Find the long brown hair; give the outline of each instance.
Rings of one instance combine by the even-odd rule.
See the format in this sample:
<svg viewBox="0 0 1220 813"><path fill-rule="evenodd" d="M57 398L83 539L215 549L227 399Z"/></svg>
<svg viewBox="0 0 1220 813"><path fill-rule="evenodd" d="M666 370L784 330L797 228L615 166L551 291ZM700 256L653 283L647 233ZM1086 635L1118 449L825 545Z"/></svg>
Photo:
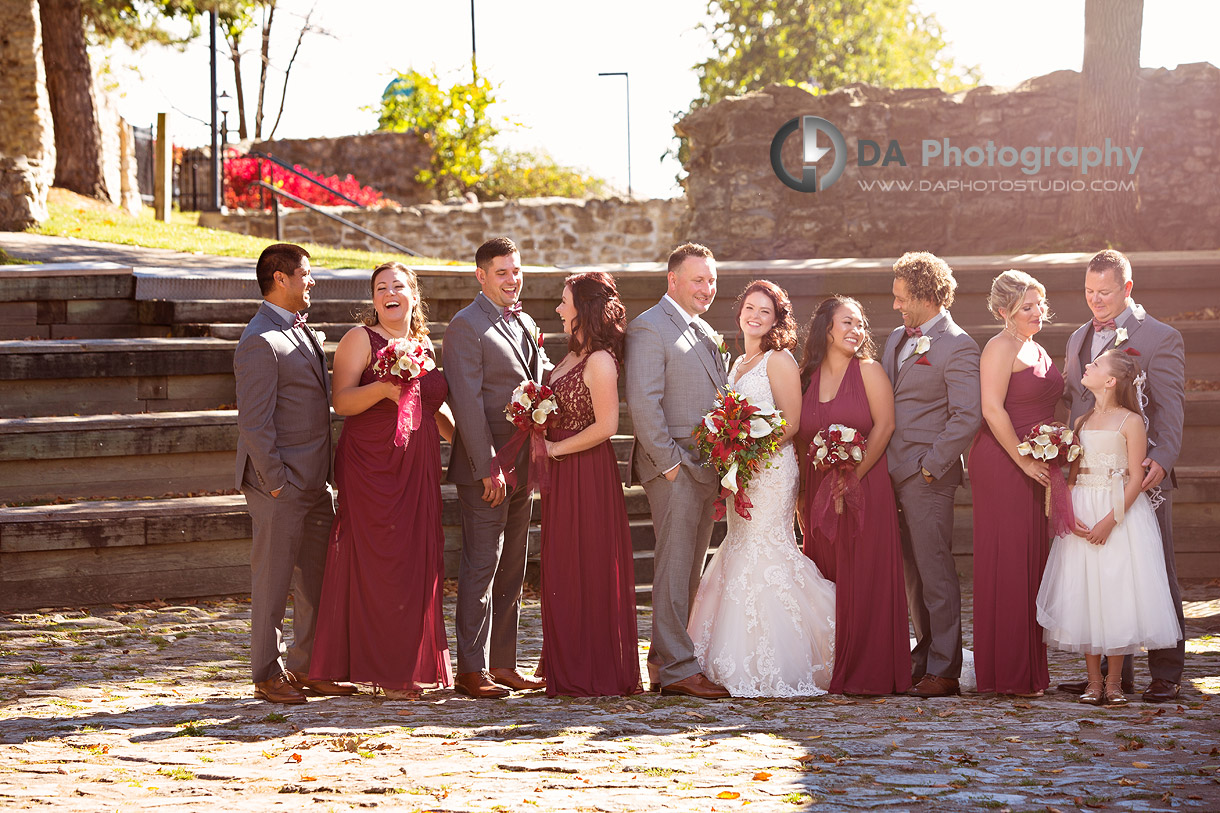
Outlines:
<svg viewBox="0 0 1220 813"><path fill-rule="evenodd" d="M810 321L804 347L800 370L801 387L803 391L807 389L814 372L826 357L828 349L828 338L835 314L842 307L853 306L860 312L864 325L865 340L858 346L855 357L865 359L876 358L876 349L871 336L866 315L860 303L854 298L836 294L821 302Z"/></svg>
<svg viewBox="0 0 1220 813"><path fill-rule="evenodd" d="M775 316L775 323L767 333L760 339L760 349L764 351L785 349L792 350L797 346L797 332L790 299L784 290L770 280L755 280L748 284L735 301L735 320L739 330L741 316L746 298L754 292L762 292L772 300Z"/></svg>
<svg viewBox="0 0 1220 813"><path fill-rule="evenodd" d="M1115 398L1118 405L1143 417L1143 411L1135 381L1141 374L1141 366L1134 356L1116 348L1112 348L1099 355L1096 361L1106 360L1109 374L1116 379ZM1083 426L1096 409L1096 399L1093 406L1083 416L1079 425Z"/></svg>
<svg viewBox="0 0 1220 813"><path fill-rule="evenodd" d="M426 308L415 271L399 262L391 261L377 266L372 273L370 280L370 295L374 297L377 276L384 271L394 271L404 274L414 299L414 304L410 318L408 338L419 339L428 334ZM379 319L375 306L371 304L360 311L357 318L360 323L369 327L377 326Z"/></svg>
<svg viewBox="0 0 1220 813"><path fill-rule="evenodd" d="M570 351L577 355L603 350L609 351L621 362L623 358L625 340L626 310L619 297L613 277L601 271L576 273L565 279L565 285L571 292L573 306L576 310L576 316L572 323L568 346Z"/></svg>

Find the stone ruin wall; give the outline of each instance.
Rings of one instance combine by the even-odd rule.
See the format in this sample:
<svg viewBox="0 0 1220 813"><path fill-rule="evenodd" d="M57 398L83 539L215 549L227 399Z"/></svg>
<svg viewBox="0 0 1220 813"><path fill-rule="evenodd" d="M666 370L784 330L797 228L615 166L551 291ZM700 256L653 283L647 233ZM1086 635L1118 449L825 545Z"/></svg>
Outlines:
<svg viewBox="0 0 1220 813"><path fill-rule="evenodd" d="M54 177L55 161L54 133L43 62L41 28L37 3L32 0L10 0L0 4L0 230L22 230L46 219L48 215L46 207L47 195Z"/></svg>
<svg viewBox="0 0 1220 813"><path fill-rule="evenodd" d="M251 149L266 153L324 176L345 176L351 173L362 185L372 187L399 204L427 203L435 197L431 191L414 180L416 173L429 165L430 152L420 137L412 132L397 133L376 132L335 138L286 139L253 143Z"/></svg>
<svg viewBox="0 0 1220 813"><path fill-rule="evenodd" d="M1030 177L1017 167L921 167L921 141L950 138L953 145L1074 145L1079 73L1062 71L1030 80L1010 90L983 87L956 94L924 89L887 89L857 84L816 97L798 88L777 86L725 101L687 116L677 127L689 140L688 214L679 231L707 242L721 259L895 256L913 248L953 255L988 254L1070 248L1062 233L1069 192L865 191L860 181L908 180L921 181L1034 179L1067 181L1085 178L1077 170L1055 166ZM1138 127L1133 147L1144 146L1135 177L1140 198L1139 234L1123 240L1124 249L1220 248L1220 69L1201 63L1143 72ZM848 162L842 176L828 189L813 194L791 190L778 180L768 159L771 141L783 123L802 115L817 115L835 124L847 140ZM885 151L890 139L898 139L908 166L856 166L858 139L872 139ZM786 141L784 166L800 174L799 133Z"/></svg>
<svg viewBox="0 0 1220 813"><path fill-rule="evenodd" d="M602 200L577 200L561 198L541 198L506 202L490 202L455 205L427 204L413 207L372 209L334 208L333 212L428 257L471 261L478 246L491 237L507 234L521 247L523 262L530 265L570 265L664 260L673 247L677 230L687 208L684 199L635 201L617 198ZM307 242L374 251L387 251L389 247L312 211L281 209L282 239L292 242ZM258 213L202 213L200 224L268 238L275 237L273 215Z"/></svg>

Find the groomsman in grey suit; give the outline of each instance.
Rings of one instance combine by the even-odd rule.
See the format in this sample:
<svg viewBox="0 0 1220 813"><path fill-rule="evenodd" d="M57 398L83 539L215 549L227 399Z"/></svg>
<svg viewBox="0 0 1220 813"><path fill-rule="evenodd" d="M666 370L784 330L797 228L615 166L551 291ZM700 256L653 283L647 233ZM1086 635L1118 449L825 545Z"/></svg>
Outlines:
<svg viewBox="0 0 1220 813"><path fill-rule="evenodd" d="M912 655L912 696L934 697L958 694L962 657L961 604L960 587L952 553L954 495L963 475L962 456L982 421L979 370L980 353L976 342L953 321L948 310L953 304L956 282L947 263L928 252L907 252L894 264L893 308L901 313L904 324L889 335L882 357L883 367L894 385L896 427L887 450L890 474L897 493L908 602L916 639Z"/></svg>
<svg viewBox="0 0 1220 813"><path fill-rule="evenodd" d="M655 535L652 638L647 662L654 691L712 699L730 696L726 690L702 674L686 626L699 583L713 525L712 516L719 481L713 469L703 466L691 444L691 432L714 405L716 393L727 384L726 358L722 355L709 325L700 316L710 308L716 293L716 262L709 248L689 242L672 251L668 261L667 292L660 301L629 324L626 339L626 395L635 433L633 461L650 503Z"/></svg>
<svg viewBox="0 0 1220 813"><path fill-rule="evenodd" d="M1134 356L1147 378L1143 391L1147 397L1148 453L1141 465L1145 472L1142 487L1145 491L1159 487L1164 501L1155 510L1160 528L1167 576L1180 627L1184 625L1172 538L1172 489L1177 485L1173 470L1182 446L1185 393L1184 344L1180 332L1148 315L1145 309L1131 299L1133 284L1130 261L1116 250L1103 250L1090 259L1085 276L1085 296L1094 318L1076 330L1068 340L1065 363L1065 396L1072 424L1095 404L1093 396L1081 383L1084 366L1102 353L1114 347ZM1177 698L1184 665L1184 640L1175 647L1147 653L1151 681L1141 698L1146 702L1166 702ZM1134 690L1133 659L1129 655L1124 661L1123 692ZM1058 688L1079 694L1084 692L1084 682L1063 684Z"/></svg>
<svg viewBox="0 0 1220 813"><path fill-rule="evenodd" d="M516 459L517 487L508 489L501 473L492 471L492 458L516 431L503 412L515 388L525 379L540 382L550 363L540 343L541 332L519 303L523 280L519 251L511 239L503 237L487 241L476 251L476 277L482 291L450 321L443 338L443 367L456 427L447 479L457 486L462 515L463 546L459 578L456 623L458 669L455 691L477 698L505 697L511 689L545 688L545 680L518 672L516 647L521 593L527 562L527 537L533 497L528 485L529 449L528 443Z"/></svg>
<svg viewBox="0 0 1220 813"><path fill-rule="evenodd" d="M234 355L239 432L236 465L236 485L244 493L252 523L251 669L257 698L273 702L298 704L306 702L306 694L337 695L355 694L355 686L308 679L317 608L321 593L328 538L334 516L331 477L330 384L323 347L304 321L314 283L306 250L291 244L268 245L257 262L256 275L264 301L243 332ZM293 594L293 644L286 648L283 639L283 623L289 591Z"/></svg>

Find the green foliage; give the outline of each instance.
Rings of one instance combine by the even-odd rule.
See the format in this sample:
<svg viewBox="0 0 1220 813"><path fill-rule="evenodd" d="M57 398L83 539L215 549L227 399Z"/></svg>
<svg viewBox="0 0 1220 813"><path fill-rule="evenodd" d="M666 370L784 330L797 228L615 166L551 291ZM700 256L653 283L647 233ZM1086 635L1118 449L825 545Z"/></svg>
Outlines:
<svg viewBox="0 0 1220 813"><path fill-rule="evenodd" d="M499 131L487 113L496 100L492 84L482 76L471 82L459 82L444 88L436 72L426 74L411 70L399 73L383 95L379 107L379 130L394 132L417 131L432 152L430 167L418 173L416 180L435 190L439 197L457 196L469 190L481 179L491 141Z"/></svg>
<svg viewBox="0 0 1220 813"><path fill-rule="evenodd" d="M574 198L602 197L608 192L607 183L601 178L583 174L577 169L560 165L547 153L493 149L492 158L481 180L476 183L474 191L482 199L514 199L532 197L555 196Z"/></svg>
<svg viewBox="0 0 1220 813"><path fill-rule="evenodd" d="M700 93L691 106L697 108L776 83L830 90L858 81L890 87L938 87L952 92L978 83L978 67L961 67L945 54L946 43L935 15L921 13L911 0L708 0L709 21L700 26L709 32L716 54L695 67L700 76Z"/></svg>

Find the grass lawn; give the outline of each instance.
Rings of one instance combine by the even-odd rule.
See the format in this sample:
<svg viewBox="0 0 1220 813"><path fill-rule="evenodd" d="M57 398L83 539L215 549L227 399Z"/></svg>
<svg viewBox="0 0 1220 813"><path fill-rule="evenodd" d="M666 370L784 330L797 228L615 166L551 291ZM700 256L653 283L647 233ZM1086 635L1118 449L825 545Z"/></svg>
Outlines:
<svg viewBox="0 0 1220 813"><path fill-rule="evenodd" d="M155 220L151 207L144 207L139 216L133 216L118 207L60 189L52 189L48 197L49 219L30 232L40 234L151 248L169 249L183 252L256 259L264 247L277 241L197 226L198 213L173 212L169 223ZM455 260L410 257L392 252L370 252L335 248L313 244L303 244L311 256L311 265L329 268L370 268L387 261L432 265L459 264Z"/></svg>

